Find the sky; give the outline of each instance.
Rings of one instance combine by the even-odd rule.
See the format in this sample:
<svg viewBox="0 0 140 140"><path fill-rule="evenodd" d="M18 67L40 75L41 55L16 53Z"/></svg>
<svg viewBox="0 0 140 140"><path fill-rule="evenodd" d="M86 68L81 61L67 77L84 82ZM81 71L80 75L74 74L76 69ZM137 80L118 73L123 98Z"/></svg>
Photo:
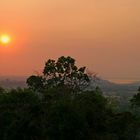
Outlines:
<svg viewBox="0 0 140 140"><path fill-rule="evenodd" d="M99 74L99 76L107 79L110 78L126 78L140 79L140 29L140 0L19 0L0 0L0 34L5 33L11 35L11 42L5 47L0 44L0 75L9 75L26 76L34 74L37 72L41 72L44 66L45 61L50 58L52 59L56 59L61 56L70 56L76 59L78 66L86 66L91 71Z"/></svg>

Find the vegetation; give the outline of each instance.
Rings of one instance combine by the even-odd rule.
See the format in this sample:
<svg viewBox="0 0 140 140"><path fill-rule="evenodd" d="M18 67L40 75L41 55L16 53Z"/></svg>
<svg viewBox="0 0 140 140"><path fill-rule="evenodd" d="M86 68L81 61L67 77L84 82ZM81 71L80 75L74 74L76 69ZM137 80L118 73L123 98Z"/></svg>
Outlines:
<svg viewBox="0 0 140 140"><path fill-rule="evenodd" d="M59 86L66 86L72 90L74 92L82 90L88 85L89 79L88 75L85 72L85 67L78 68L75 64L75 60L74 59L70 57L65 57L63 56L59 58L58 59L57 61L49 59L46 63L43 71L43 75L39 76L32 75L32 76L27 79L27 83L29 87L35 91L42 91L46 90L49 88L51 88Z"/></svg>
<svg viewBox="0 0 140 140"><path fill-rule="evenodd" d="M43 75L39 76L32 76L27 79L28 88L24 89L19 88L8 91L0 87L0 140L66 140L139 140L140 138L139 129L140 131L140 115L134 113L132 107L130 111L123 111L119 112L114 108L118 108L117 104L114 105L114 102L108 98L103 96L102 92L99 87L96 88L92 91L85 90L90 78L88 76L85 71L85 67L79 68L75 65L75 60L70 57L60 57L58 61L50 60L46 63L44 70ZM134 109L140 106L140 97L139 99L140 89L138 93L131 99L130 104Z"/></svg>

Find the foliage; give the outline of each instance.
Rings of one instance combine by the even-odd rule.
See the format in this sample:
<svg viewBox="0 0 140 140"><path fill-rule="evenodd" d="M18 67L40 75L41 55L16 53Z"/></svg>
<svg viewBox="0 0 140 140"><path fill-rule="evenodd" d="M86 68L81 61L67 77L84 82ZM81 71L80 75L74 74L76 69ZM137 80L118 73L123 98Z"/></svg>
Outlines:
<svg viewBox="0 0 140 140"><path fill-rule="evenodd" d="M59 58L58 59L57 61L49 59L46 63L43 71L43 75L40 76L36 76L34 75L28 78L27 81L28 86L35 91L41 91L45 89L52 88L58 86L62 86L64 85L71 89L73 91L79 91L86 87L88 84L89 80L88 76L85 72L86 68L84 67L82 67L78 68L75 64L75 59L74 59L70 57L65 57L63 56Z"/></svg>
<svg viewBox="0 0 140 140"><path fill-rule="evenodd" d="M39 104L39 100L38 96L29 90L25 89L25 90L20 89L14 90L14 89L10 91L3 94L0 94L0 134L0 139L3 140L11 140L18 139L25 140L28 135L28 139L32 139L33 132L32 127L32 122L29 122L32 120L33 114L31 114L34 108L35 107ZM36 135L38 130L35 128L34 127L34 131L36 131Z"/></svg>
<svg viewBox="0 0 140 140"><path fill-rule="evenodd" d="M27 81L29 88L25 89L21 89L19 88L15 89L7 90L0 88L0 140L65 140L140 140L140 134L139 136L140 126L140 117L134 115L130 112L115 112L113 103L115 102L103 96L101 89L98 87L92 91L82 90L81 85L85 86L88 81L87 75L85 73L85 68L78 69L75 65L75 60L69 57L60 57L57 62L50 60L46 63L44 70L44 74L41 76L31 76ZM137 95L135 95L131 101L133 105L139 106L139 100L140 88ZM37 94L38 92L43 94ZM73 76L73 72L75 73ZM76 85L74 84L76 81Z"/></svg>
<svg viewBox="0 0 140 140"><path fill-rule="evenodd" d="M137 94L133 96L133 97L130 101L133 107L140 107L140 88L139 86L138 93Z"/></svg>
<svg viewBox="0 0 140 140"><path fill-rule="evenodd" d="M13 140L17 139L26 140L69 140L73 139L74 140L122 140L120 139L127 140L137 140L139 134L138 130L140 129L139 125L140 123L139 118L135 118L130 112L124 112L115 114L112 110L108 105L108 101L99 91L99 89L94 91L84 91L79 94L68 94L68 91L66 87L55 87L47 91L44 95L46 98L42 98L33 91L29 89L16 89L9 91L5 91L5 93L0 93L0 140Z"/></svg>

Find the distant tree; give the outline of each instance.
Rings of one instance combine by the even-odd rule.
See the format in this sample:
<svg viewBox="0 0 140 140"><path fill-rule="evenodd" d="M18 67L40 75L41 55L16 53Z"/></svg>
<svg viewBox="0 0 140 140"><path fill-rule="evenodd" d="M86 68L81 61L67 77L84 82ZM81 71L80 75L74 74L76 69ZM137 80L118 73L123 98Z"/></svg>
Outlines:
<svg viewBox="0 0 140 140"><path fill-rule="evenodd" d="M0 94L1 94L5 93L5 89L1 87L0 88Z"/></svg>
<svg viewBox="0 0 140 140"><path fill-rule="evenodd" d="M63 56L59 58L58 59L57 61L49 59L46 63L43 72L44 73L40 76L33 75L28 78L27 81L28 86L32 89L36 91L40 91L46 89L55 87L60 86L66 86L74 91L78 91L82 90L87 86L89 82L89 78L85 71L86 69L86 67L82 67L78 68L75 64L75 59L72 58L68 56L69 57L65 57Z"/></svg>
<svg viewBox="0 0 140 140"><path fill-rule="evenodd" d="M132 106L135 107L140 107L140 86L138 89L138 93L134 95L132 99L130 101Z"/></svg>

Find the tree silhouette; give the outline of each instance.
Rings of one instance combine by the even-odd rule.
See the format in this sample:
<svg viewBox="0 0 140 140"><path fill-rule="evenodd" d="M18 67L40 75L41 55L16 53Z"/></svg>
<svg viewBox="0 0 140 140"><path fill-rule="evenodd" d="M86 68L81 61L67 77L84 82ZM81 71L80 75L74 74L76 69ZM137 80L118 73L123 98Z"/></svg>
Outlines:
<svg viewBox="0 0 140 140"><path fill-rule="evenodd" d="M78 68L75 64L76 60L72 58L68 56L69 57L65 57L63 56L59 58L58 59L57 61L49 59L46 63L44 68L43 73L41 76L37 76L33 75L31 76L27 79L27 83L30 88L34 90L39 91L50 88L58 86L66 86L70 89L74 91L78 91L82 90L87 86L89 82L89 78L85 71L86 71L86 67L82 67Z"/></svg>

